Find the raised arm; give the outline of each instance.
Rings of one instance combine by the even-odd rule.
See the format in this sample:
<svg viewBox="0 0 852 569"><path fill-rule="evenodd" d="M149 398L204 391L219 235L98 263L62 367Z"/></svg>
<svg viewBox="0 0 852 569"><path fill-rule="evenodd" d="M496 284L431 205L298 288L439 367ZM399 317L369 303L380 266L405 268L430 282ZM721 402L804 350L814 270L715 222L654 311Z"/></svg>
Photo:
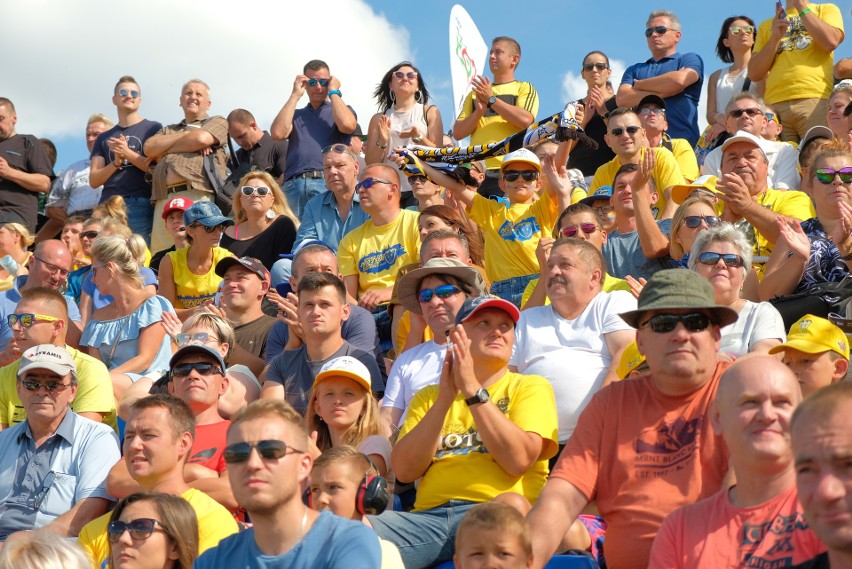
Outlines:
<svg viewBox="0 0 852 569"><path fill-rule="evenodd" d="M338 94L331 94L329 98L332 109L332 117L339 131L343 134L351 134L355 129L357 125L357 120L353 112L342 99L342 96ZM329 77L329 92L340 90L340 81L334 76Z"/></svg>
<svg viewBox="0 0 852 569"><path fill-rule="evenodd" d="M307 76L300 74L295 77L292 93L274 120L270 128L270 135L275 140L283 140L289 138L291 131L292 133L294 115L299 101L304 94L306 85L308 80Z"/></svg>

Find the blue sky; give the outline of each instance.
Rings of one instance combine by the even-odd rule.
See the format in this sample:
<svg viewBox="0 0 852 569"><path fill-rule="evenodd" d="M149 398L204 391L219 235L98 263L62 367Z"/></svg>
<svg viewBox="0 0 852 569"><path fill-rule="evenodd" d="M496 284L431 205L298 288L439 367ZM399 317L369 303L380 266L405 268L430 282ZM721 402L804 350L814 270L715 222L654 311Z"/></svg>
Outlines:
<svg viewBox="0 0 852 569"><path fill-rule="evenodd" d="M183 0L177 4L168 0L148 0L145 11L129 15L124 8L98 0L82 0L67 5L43 0L0 5L0 18L10 22L1 44L31 46L34 32L44 39L29 58L18 58L4 74L3 90L18 106L18 131L52 138L60 149L57 171L86 154L82 131L87 117L95 111L115 116L109 98L114 81L125 72L137 76L144 92L143 115L168 124L182 118L177 103L181 83L197 75L212 84L214 113L225 115L238 105L251 109L266 128L289 94L293 79L303 62L313 57L324 58L341 80L345 99L355 107L364 128L375 109L369 95L385 69L408 57L420 68L448 129L453 121L449 67L448 22L452 1L413 4L387 0L338 0L323 2L244 0L237 15L230 0ZM581 57L591 50L604 50L619 68L649 58L643 32L647 14L654 9L672 9L681 17L683 35L680 50L698 52L705 62L705 77L720 66L713 49L723 19L743 12L743 1L684 2L612 1L583 3L561 0L532 0L517 3L476 1L464 4L488 44L495 35L510 35L522 43L523 57L516 77L533 82L540 95L540 116L561 110L567 96L583 86L577 79ZM749 1L745 13L758 22L775 13L772 0ZM162 38L157 30L167 18L180 33ZM852 57L851 39L839 47L834 57ZM852 0L837 2L848 25Z"/></svg>

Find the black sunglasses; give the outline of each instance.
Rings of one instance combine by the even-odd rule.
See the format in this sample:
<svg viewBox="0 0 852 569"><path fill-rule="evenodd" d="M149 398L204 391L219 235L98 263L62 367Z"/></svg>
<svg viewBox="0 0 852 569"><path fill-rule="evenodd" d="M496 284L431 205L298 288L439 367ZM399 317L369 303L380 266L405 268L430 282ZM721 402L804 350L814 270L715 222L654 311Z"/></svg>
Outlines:
<svg viewBox="0 0 852 569"><path fill-rule="evenodd" d="M642 128L638 126L629 126L625 128L619 127L613 128L609 133L613 136L618 136L622 135L626 131L630 136L635 134Z"/></svg>
<svg viewBox="0 0 852 569"><path fill-rule="evenodd" d="M297 453L304 453L304 451L298 450L288 446L284 441L276 440L262 440L255 443L241 442L228 445L223 452L223 458L226 463L231 464L241 463L248 461L252 450L256 448L261 458L268 460L279 459L288 454Z"/></svg>
<svg viewBox="0 0 852 569"><path fill-rule="evenodd" d="M221 224L213 226L207 226L199 224L194 224L189 227L203 227L206 233L212 233L218 230L224 230L225 224ZM257 188L252 188L255 189Z"/></svg>
<svg viewBox="0 0 852 569"><path fill-rule="evenodd" d="M582 69L587 72L591 71L594 69L601 71L605 70L609 68L609 64L602 62L596 63L589 63L583 64Z"/></svg>
<svg viewBox="0 0 852 569"><path fill-rule="evenodd" d="M223 370L218 365L206 362L194 362L175 365L172 369L171 372L172 377L188 377L192 370L196 370L199 374L206 376L216 374L224 375Z"/></svg>
<svg viewBox="0 0 852 569"><path fill-rule="evenodd" d="M535 171L526 171L508 170L503 172L503 177L506 181L510 182L514 182L521 178L525 181L530 182L538 179L539 174Z"/></svg>
<svg viewBox="0 0 852 569"><path fill-rule="evenodd" d="M639 327L649 326L654 333L668 333L673 331L676 327L678 322L682 322L688 332L700 332L706 330L711 323L710 317L703 313L689 313L685 314L662 314L654 316L644 323Z"/></svg>
<svg viewBox="0 0 852 569"><path fill-rule="evenodd" d="M110 522L107 529L108 533L108 538L111 543L117 543L126 530L129 532L132 539L137 540L145 540L151 536L156 529L159 529L165 533L169 533L160 521L149 518L139 518L128 522L114 520Z"/></svg>
<svg viewBox="0 0 852 569"><path fill-rule="evenodd" d="M753 117L762 114L759 108L748 108L744 109L735 109L728 112L729 116L736 118L740 118L743 114L747 114L749 117Z"/></svg>
<svg viewBox="0 0 852 569"><path fill-rule="evenodd" d="M725 254L713 252L704 252L699 255L699 262L706 265L714 265L718 263L721 258L727 267L735 267L739 268L744 266L744 260L742 256L734 254Z"/></svg>
<svg viewBox="0 0 852 569"><path fill-rule="evenodd" d="M685 216L683 219L685 225L689 228L694 229L700 227L702 221L707 224L708 227L715 227L721 224L721 219L717 216Z"/></svg>
<svg viewBox="0 0 852 569"><path fill-rule="evenodd" d="M26 391L34 392L38 392L41 388L45 388L50 395L55 395L62 392L71 385L70 383L66 384L61 381L51 381L43 383L38 381L23 379L19 381Z"/></svg>
<svg viewBox="0 0 852 569"><path fill-rule="evenodd" d="M97 237L99 232L90 230L91 231L85 231L80 234L81 238L94 239Z"/></svg>
<svg viewBox="0 0 852 569"><path fill-rule="evenodd" d="M646 29L644 33L646 38L649 38L655 33L659 35L663 35L664 34L671 29L664 26L657 26L653 27L650 27Z"/></svg>

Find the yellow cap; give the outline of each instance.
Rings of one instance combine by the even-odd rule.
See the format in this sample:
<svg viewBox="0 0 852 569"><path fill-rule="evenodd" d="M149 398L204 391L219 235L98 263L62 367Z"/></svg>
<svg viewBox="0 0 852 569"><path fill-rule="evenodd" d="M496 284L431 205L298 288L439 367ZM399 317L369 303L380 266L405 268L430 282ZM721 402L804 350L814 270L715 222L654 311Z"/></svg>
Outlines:
<svg viewBox="0 0 852 569"><path fill-rule="evenodd" d="M786 340L783 344L776 346L769 350L770 354L778 353L788 348L811 354L816 354L828 351L834 351L849 361L850 355L850 350L846 334L838 327L826 319L811 314L807 314L794 323L791 327Z"/></svg>
<svg viewBox="0 0 852 569"><path fill-rule="evenodd" d="M646 360L645 356L640 353L636 341L633 341L624 351L616 371L619 378L626 379L631 372L639 368Z"/></svg>
<svg viewBox="0 0 852 569"><path fill-rule="evenodd" d="M703 189L716 194L720 193L716 189L718 177L710 175L705 175L688 184L676 185L672 186L671 195L674 202L680 204L684 202L695 190Z"/></svg>

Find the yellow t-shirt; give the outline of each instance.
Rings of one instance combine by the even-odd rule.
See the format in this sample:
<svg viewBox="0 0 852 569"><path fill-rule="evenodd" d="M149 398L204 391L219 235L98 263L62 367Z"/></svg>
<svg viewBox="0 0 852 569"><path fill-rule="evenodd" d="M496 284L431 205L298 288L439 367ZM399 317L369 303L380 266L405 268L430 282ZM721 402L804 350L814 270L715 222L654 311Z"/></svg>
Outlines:
<svg viewBox="0 0 852 569"><path fill-rule="evenodd" d="M238 532L238 526L232 514L223 506L201 491L191 488L181 495L194 509L198 518L199 534L199 554L217 545L220 540ZM78 539L78 543L89 556L94 569L100 569L102 564L109 556L110 549L107 534L107 527L112 513L108 512L85 525L80 532Z"/></svg>
<svg viewBox="0 0 852 569"><path fill-rule="evenodd" d="M107 368L100 360L67 345L65 348L74 361L77 372L78 388L76 396L70 407L76 413L91 412L104 413L104 423L110 425L113 429L117 429L116 408L112 382ZM16 380L20 362L16 361L0 369L0 423L10 427L24 421L27 416L16 390Z"/></svg>
<svg viewBox="0 0 852 569"><path fill-rule="evenodd" d="M206 274L198 275L188 270L187 255L190 247L185 247L168 253L167 254L172 266L177 299L174 305L175 309L183 309L194 308L215 297L222 279L215 272L215 267L220 260L233 256L229 250L219 247L213 247L213 259L210 270Z"/></svg>
<svg viewBox="0 0 852 569"><path fill-rule="evenodd" d="M541 456L527 472L520 476L510 475L498 466L480 438L471 412L461 393L457 395L444 420L440 435L439 446L418 488L414 511L436 507L453 499L486 502L505 492L515 492L523 495L533 504L538 497L548 474L548 459L557 452L557 417L553 389L549 382L541 376L520 374L507 371L499 380L487 388L492 402L522 430L540 435L546 443ZM419 423L437 398L439 385L430 385L417 392L410 403L400 433L401 440Z"/></svg>
<svg viewBox="0 0 852 569"><path fill-rule="evenodd" d="M531 83L516 81L492 85L492 92L495 97L531 113L535 119L538 111L539 103L537 92ZM488 109L479 121L476 128L470 136L470 145L480 145L499 141L519 131L517 127L508 122L494 110ZM471 91L466 98L457 120L463 120L474 112L473 103L475 92ZM502 157L497 157L486 159L487 169L499 169L502 162Z"/></svg>
<svg viewBox="0 0 852 569"><path fill-rule="evenodd" d="M682 175L688 183L697 179L700 175L697 159L693 148L687 140L679 138L671 138L672 148L672 152Z"/></svg>
<svg viewBox="0 0 852 569"><path fill-rule="evenodd" d="M489 282L494 283L511 278L539 273L539 266L535 251L541 236L550 236L558 214L557 205L550 195L545 192L538 200L531 204L514 204L509 207L476 194L468 212L470 219L477 223L484 234L485 248L485 268Z"/></svg>
<svg viewBox="0 0 852 569"><path fill-rule="evenodd" d="M788 9L787 14L790 25L779 44L769 73L766 79L764 100L768 104L799 99L826 99L830 96L833 84L833 52L827 53L815 45L811 36L806 30L796 9ZM807 8L824 23L842 31L843 26L842 14L835 4L818 4L810 3ZM755 52L761 51L771 38L773 18L769 18L759 25L754 48Z"/></svg>
<svg viewBox="0 0 852 569"><path fill-rule="evenodd" d="M411 326L411 311L405 310L400 318L394 345L398 356L406 346L406 342ZM433 339L434 335L428 325L424 330L421 341L422 344ZM410 348L414 346L407 346Z"/></svg>
<svg viewBox="0 0 852 569"><path fill-rule="evenodd" d="M618 290L631 291L630 287L626 280L612 276L606 273L602 285L602 291L608 293ZM531 296L535 287L540 280L540 277L531 281L528 284L523 293L521 303L522 309ZM545 296L545 305L551 304L549 297Z"/></svg>
<svg viewBox="0 0 852 569"><path fill-rule="evenodd" d="M420 212L403 209L393 222L379 227L375 226L372 219L368 219L365 223L347 233L341 241L338 251L339 272L345 277L355 275L359 276L358 297L369 290L390 287L395 283L398 270L407 264L419 262L420 239L418 221Z"/></svg>
<svg viewBox="0 0 852 569"><path fill-rule="evenodd" d="M653 206L657 219L665 208L666 201L664 190L675 185L680 185L685 183L684 177L672 152L665 148L655 148L656 160L653 178L659 200ZM593 194L600 186L612 186L616 172L623 165L617 156L608 162L600 166L595 173L588 194Z"/></svg>

